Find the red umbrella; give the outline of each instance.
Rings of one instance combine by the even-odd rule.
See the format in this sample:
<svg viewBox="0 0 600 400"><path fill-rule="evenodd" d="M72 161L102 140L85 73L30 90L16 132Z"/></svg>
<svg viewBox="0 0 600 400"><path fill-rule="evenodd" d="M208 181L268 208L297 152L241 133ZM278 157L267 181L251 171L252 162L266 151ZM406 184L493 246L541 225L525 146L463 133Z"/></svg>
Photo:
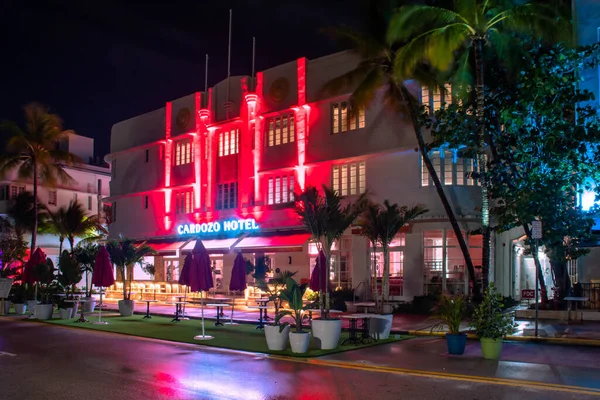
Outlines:
<svg viewBox="0 0 600 400"><path fill-rule="evenodd" d="M45 262L46 258L46 254L38 247L33 254L26 263L23 270L23 283L33 284L41 279L37 275L35 271L36 267L40 264Z"/></svg>
<svg viewBox="0 0 600 400"><path fill-rule="evenodd" d="M310 278L309 288L314 291L325 292L326 285L327 271L326 257L323 251L321 250L317 258L316 263Z"/></svg>
<svg viewBox="0 0 600 400"><path fill-rule="evenodd" d="M113 268L108 251L104 245L100 246L96 255L92 278L92 284L98 287L108 287L114 284L115 281L113 272ZM107 324L107 322L101 320L102 302L102 289L100 292L100 298L99 321L93 323L95 324Z"/></svg>
<svg viewBox="0 0 600 400"><path fill-rule="evenodd" d="M229 287L230 291L243 291L247 288L246 279L246 262L240 251L236 257L232 269ZM230 324L233 324L233 316L235 301L235 296L232 305Z"/></svg>
<svg viewBox="0 0 600 400"><path fill-rule="evenodd" d="M213 287L211 264L210 258L206 249L200 240L197 240L192 253L192 261L190 265L189 280L189 285L191 292L201 292L201 301L202 335L195 336L194 339L199 340L209 340L214 338L211 336L205 335L204 320L203 297L203 292L207 291Z"/></svg>

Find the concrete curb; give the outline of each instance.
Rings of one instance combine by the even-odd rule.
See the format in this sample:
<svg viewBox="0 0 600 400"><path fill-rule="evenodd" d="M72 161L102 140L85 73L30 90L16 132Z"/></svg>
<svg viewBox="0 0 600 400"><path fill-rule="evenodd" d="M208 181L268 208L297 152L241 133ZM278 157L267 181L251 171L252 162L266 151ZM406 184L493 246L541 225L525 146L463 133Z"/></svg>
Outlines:
<svg viewBox="0 0 600 400"><path fill-rule="evenodd" d="M510 335L505 338L506 341L529 342L535 343L554 344L580 346L585 346L600 347L600 340L595 339L573 338L564 338L542 337L520 336ZM444 337L446 332L431 332L415 330L410 330L405 333L401 333L414 336L433 337ZM473 340L478 340L477 336L471 333L467 333L467 338Z"/></svg>

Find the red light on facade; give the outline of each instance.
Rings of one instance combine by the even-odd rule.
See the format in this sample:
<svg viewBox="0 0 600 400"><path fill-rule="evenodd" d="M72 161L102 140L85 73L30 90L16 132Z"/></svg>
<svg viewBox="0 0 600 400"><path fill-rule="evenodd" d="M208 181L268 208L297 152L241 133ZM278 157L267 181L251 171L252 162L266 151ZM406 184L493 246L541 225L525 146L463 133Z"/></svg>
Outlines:
<svg viewBox="0 0 600 400"><path fill-rule="evenodd" d="M262 154L263 142L262 127L264 119L263 115L255 119L254 130L254 140L253 161L254 191L254 200L257 202L262 202L262 197L259 172L260 168L260 162ZM255 114L259 114L261 105L263 82L263 74L259 71L256 76L256 86L255 95L256 102L254 110Z"/></svg>
<svg viewBox="0 0 600 400"><path fill-rule="evenodd" d="M166 140L164 162L165 160L165 230L168 231L171 229L171 222L168 214L171 212L171 189L168 189L171 185L172 148L171 131L172 106L172 102L167 102L165 109L165 136Z"/></svg>
<svg viewBox="0 0 600 400"><path fill-rule="evenodd" d="M297 166L296 171L298 184L301 190L305 190L305 178L306 174L304 165L306 160L306 144L308 125L308 112L310 107L306 105L306 58L301 58L297 60L297 78L298 86L297 90L298 96L298 106L294 108L295 114L297 134Z"/></svg>

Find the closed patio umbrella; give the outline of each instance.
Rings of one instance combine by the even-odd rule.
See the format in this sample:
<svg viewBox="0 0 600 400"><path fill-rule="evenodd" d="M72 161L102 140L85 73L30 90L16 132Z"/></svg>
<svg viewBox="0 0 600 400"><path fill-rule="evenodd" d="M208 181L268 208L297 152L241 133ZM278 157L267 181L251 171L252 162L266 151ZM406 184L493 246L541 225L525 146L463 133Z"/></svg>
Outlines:
<svg viewBox="0 0 600 400"><path fill-rule="evenodd" d="M203 299L203 292L207 291L213 287L213 283L210 258L206 249L200 240L197 240L192 253L192 261L190 265L189 278L188 286L189 286L191 292L200 292L201 296L201 313L202 335L195 336L194 339L199 340L210 340L214 337L205 334Z"/></svg>
<svg viewBox="0 0 600 400"><path fill-rule="evenodd" d="M327 273L327 269L325 253L321 250L317 258L316 263L311 275L310 279L309 288L316 292L325 292Z"/></svg>
<svg viewBox="0 0 600 400"><path fill-rule="evenodd" d="M98 287L103 288L109 287L113 285L115 281L113 272L113 268L108 251L104 245L100 246L96 255L92 278L92 284ZM100 297L99 320L92 324L109 324L105 321L102 321L101 317L102 313L102 300L103 292L101 288Z"/></svg>
<svg viewBox="0 0 600 400"><path fill-rule="evenodd" d="M232 269L230 281L229 290L234 292L237 291L243 291L247 288L246 279L246 263L240 251L236 257ZM235 295L234 295L232 307L231 312L231 318L229 324L234 326L233 317L235 301Z"/></svg>
<svg viewBox="0 0 600 400"><path fill-rule="evenodd" d="M191 253L189 253L184 260L184 264L181 271L178 282L180 285L185 286L184 298L184 302L188 301L187 300L187 294L189 286L190 273L192 260L193 257ZM185 303L183 307L183 314L185 320L185 315Z"/></svg>

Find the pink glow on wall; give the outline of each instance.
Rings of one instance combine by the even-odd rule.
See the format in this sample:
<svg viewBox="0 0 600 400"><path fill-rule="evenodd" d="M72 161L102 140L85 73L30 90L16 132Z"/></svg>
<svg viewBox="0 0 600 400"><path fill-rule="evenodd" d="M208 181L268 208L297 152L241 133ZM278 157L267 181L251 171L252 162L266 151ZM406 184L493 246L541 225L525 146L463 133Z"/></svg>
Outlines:
<svg viewBox="0 0 600 400"><path fill-rule="evenodd" d="M171 210L171 189L168 189L171 185L172 151L171 129L172 119L172 103L167 101L165 108L165 135L166 141L164 158L165 166L165 230L169 231L171 226L169 216Z"/></svg>
<svg viewBox="0 0 600 400"><path fill-rule="evenodd" d="M262 126L264 121L262 117L258 118L255 118L253 161L254 173L254 196L255 202L262 202L262 196L260 184L260 178L259 174L260 168L260 162L262 154L263 144ZM254 109L254 115L259 115L263 90L263 76L262 72L258 72L256 76L256 88L255 93L256 97L256 101Z"/></svg>
<svg viewBox="0 0 600 400"><path fill-rule="evenodd" d="M310 108L306 103L306 58L301 58L297 60L297 78L298 86L297 90L298 96L298 107L294 107L297 133L297 168L296 166L297 180L298 184L301 190L305 190L306 170L305 166L306 156L306 141L308 134L308 117Z"/></svg>
<svg viewBox="0 0 600 400"><path fill-rule="evenodd" d="M216 153L213 148L215 141L216 136L215 132L217 128L215 127L209 127L207 137L207 155L206 159L207 169L207 175L206 182L207 180L205 205L208 211L212 209L213 183L213 177L215 174L215 163L214 158Z"/></svg>
<svg viewBox="0 0 600 400"><path fill-rule="evenodd" d="M201 159L202 161L201 152L201 138L202 122L200 118L201 96L200 92L195 92L195 117L196 125L195 123L196 131L193 140L194 169L195 180L194 189L194 207L196 210L201 208Z"/></svg>

